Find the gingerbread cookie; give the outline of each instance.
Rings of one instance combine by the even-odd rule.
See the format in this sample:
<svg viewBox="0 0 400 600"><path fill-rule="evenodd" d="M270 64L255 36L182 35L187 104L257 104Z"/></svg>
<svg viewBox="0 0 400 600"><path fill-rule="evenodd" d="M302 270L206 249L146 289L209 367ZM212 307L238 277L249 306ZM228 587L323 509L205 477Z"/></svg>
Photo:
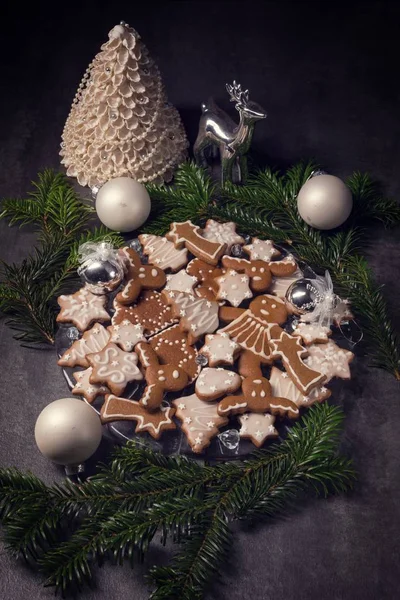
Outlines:
<svg viewBox="0 0 400 600"><path fill-rule="evenodd" d="M193 294L193 287L197 284L198 280L196 276L190 275L183 269L177 273L167 276L167 283L164 290L169 290L180 291L188 293Z"/></svg>
<svg viewBox="0 0 400 600"><path fill-rule="evenodd" d="M179 249L184 247L197 257L212 265L217 265L219 259L226 249L226 244L221 244L202 237L200 227L193 225L190 220L180 223L173 222L170 227L170 231L166 234L166 238L174 243L175 247Z"/></svg>
<svg viewBox="0 0 400 600"><path fill-rule="evenodd" d="M339 327L342 322L347 321L354 319L354 315L352 313L350 309L350 302L347 300L341 300L336 306L334 310L333 319L335 325Z"/></svg>
<svg viewBox="0 0 400 600"><path fill-rule="evenodd" d="M285 398L272 396L271 386L269 382L266 378L262 377L255 379L248 377L243 380L241 394L235 395L227 396L220 401L218 407L218 413L222 416L227 416L231 414L241 414L247 412L263 413L267 411L294 419L298 418L299 414L299 409L294 403Z"/></svg>
<svg viewBox="0 0 400 600"><path fill-rule="evenodd" d="M201 400L208 401L212 401L225 395L232 394L240 388L241 384L241 378L237 373L218 367L220 368L204 368L196 380L195 391L197 395Z"/></svg>
<svg viewBox="0 0 400 600"><path fill-rule="evenodd" d="M162 294L167 303L172 306L172 313L174 317L180 317L180 326L182 330L188 332L188 338L189 344L193 344L206 333L212 333L217 329L219 324L218 313L219 308L217 303L182 292L167 291L163 291Z"/></svg>
<svg viewBox="0 0 400 600"><path fill-rule="evenodd" d="M241 349L239 345L231 339L227 333L221 333L217 331L215 334L207 334L205 337L205 345L201 348L199 352L208 358L208 365L211 367L216 367L222 365L233 365Z"/></svg>
<svg viewBox="0 0 400 600"><path fill-rule="evenodd" d="M223 270L217 267L213 266L198 258L194 258L188 265L186 270L188 274L195 276L200 283L194 290L195 295L199 296L211 301L216 301L216 291L213 286L215 278L223 274Z"/></svg>
<svg viewBox="0 0 400 600"><path fill-rule="evenodd" d="M145 340L143 333L143 327L139 323L135 324L126 319L119 324L112 325L107 328L110 334L110 341L116 343L123 350L128 352L134 349L135 345L140 342Z"/></svg>
<svg viewBox="0 0 400 600"><path fill-rule="evenodd" d="M299 407L308 407L317 402L322 402L331 396L331 391L324 386L313 388L306 397L297 388L289 377L287 373L282 371L275 366L271 368L270 378L270 382L273 395L283 397L288 399L295 403Z"/></svg>
<svg viewBox="0 0 400 600"><path fill-rule="evenodd" d="M299 322L296 328L293 330L292 335L301 337L304 343L308 345L314 342L323 343L328 341L328 336L330 336L332 332L330 328L320 325L316 323L311 323Z"/></svg>
<svg viewBox="0 0 400 600"><path fill-rule="evenodd" d="M302 346L298 338L293 337L283 330L278 339L271 339L270 344L272 352L272 356L276 358L281 358L283 364L289 376L302 394L307 395L315 387L326 380L326 376L319 371L314 370L301 359L308 354L307 350Z"/></svg>
<svg viewBox="0 0 400 600"><path fill-rule="evenodd" d="M250 439L254 445L260 448L268 438L276 438L279 436L278 431L274 428L275 417L268 413L263 414L251 413L247 413L238 417L241 427L239 434L241 438Z"/></svg>
<svg viewBox="0 0 400 600"><path fill-rule="evenodd" d="M163 400L164 392L168 391L175 392L184 389L188 383L188 375L182 368L172 364L168 364L160 365L158 357L155 351L149 343L139 343L136 348L139 359L141 363L145 368L145 377L147 385L139 402L143 407L152 412L159 408Z"/></svg>
<svg viewBox="0 0 400 600"><path fill-rule="evenodd" d="M250 299L253 295L249 286L249 277L246 275L240 275L237 271L230 269L226 273L215 279L215 282L217 286L217 292L216 296L217 300L226 300L235 307L237 307L246 299Z"/></svg>
<svg viewBox="0 0 400 600"><path fill-rule="evenodd" d="M173 364L183 369L188 375L189 379L189 383L196 379L200 371L200 366L196 363L197 350L188 344L188 338L185 332L180 329L179 325L173 325L147 340L155 351L159 359L161 364Z"/></svg>
<svg viewBox="0 0 400 600"><path fill-rule="evenodd" d="M110 321L110 317L105 308L107 301L106 295L97 295L93 294L84 287L79 290L75 293L70 295L61 295L57 300L61 309L56 320L61 323L72 323L81 331L85 331L89 325L95 321L102 322Z"/></svg>
<svg viewBox="0 0 400 600"><path fill-rule="evenodd" d="M136 304L132 306L126 306L122 305L115 300L114 301L115 314L113 315L112 322L113 326L118 325L127 320L135 325L140 323L146 336L153 335L168 327L177 321L172 315L171 307L166 303L162 295L155 291L146 291L141 294Z"/></svg>
<svg viewBox="0 0 400 600"><path fill-rule="evenodd" d="M296 272L298 267L296 261L293 256L289 254L281 260L275 260L270 262L269 265L270 270L273 275L279 277L286 277Z"/></svg>
<svg viewBox="0 0 400 600"><path fill-rule="evenodd" d="M92 372L92 367L87 368L87 369L73 373L73 376L77 384L72 388L72 394L77 395L83 396L87 401L87 402L92 403L100 395L110 394L110 390L106 386L97 384L91 383L89 379Z"/></svg>
<svg viewBox="0 0 400 600"><path fill-rule="evenodd" d="M171 401L176 410L176 416L182 423L181 429L185 434L190 445L194 453L201 453L210 445L211 441L219 432L219 428L228 423L228 419L224 416L220 416L217 411L217 405L203 401L195 394Z"/></svg>
<svg viewBox="0 0 400 600"><path fill-rule="evenodd" d="M228 269L233 269L239 273L243 273L248 276L249 280L250 289L256 292L266 292L271 283L272 278L269 266L264 261L260 260L249 261L249 260L232 257L228 256L224 256L222 259L223 266Z"/></svg>
<svg viewBox="0 0 400 600"><path fill-rule="evenodd" d="M268 262L270 262L272 258L278 257L281 255L280 251L275 248L271 240L261 240L257 238L252 238L251 243L247 245L243 246L243 250L249 255L251 260L255 260L259 259Z"/></svg>
<svg viewBox="0 0 400 600"><path fill-rule="evenodd" d="M202 236L207 239L222 244L226 244L226 252L229 253L233 245L238 244L244 244L245 240L241 236L236 233L236 224L233 222L228 222L220 223L212 219L206 221L206 225L202 233Z"/></svg>
<svg viewBox="0 0 400 600"><path fill-rule="evenodd" d="M138 297L142 290L152 290L162 288L166 282L166 277L164 271L159 267L152 265L143 265L137 252L131 248L125 247L119 251L125 260L125 264L127 265L125 277L126 283L122 291L117 294L116 299L120 304L132 304Z"/></svg>
<svg viewBox="0 0 400 600"><path fill-rule="evenodd" d="M161 237L153 235L143 234L138 236L138 238L142 245L144 254L148 256L149 263L155 265L164 270L169 269L173 271L178 271L188 263L188 254L186 249L177 250L172 242L168 241L165 237Z"/></svg>
<svg viewBox="0 0 400 600"><path fill-rule="evenodd" d="M349 364L355 356L352 352L339 347L331 339L325 344L312 345L307 348L309 356L304 361L308 368L312 368L326 376L326 382L329 382L332 378L337 377L344 379L351 379Z"/></svg>
<svg viewBox="0 0 400 600"><path fill-rule="evenodd" d="M113 343L109 342L102 351L87 356L88 361L93 370L89 378L90 383L106 384L113 394L118 395L122 393L129 382L134 381L142 380L143 376L137 366L138 358L134 352L129 353L125 352Z"/></svg>
<svg viewBox="0 0 400 600"><path fill-rule="evenodd" d="M88 354L102 350L109 341L110 335L108 331L101 324L96 323L91 329L83 333L82 337L74 342L63 354L58 361L58 365L65 367L73 367L77 366L88 367L89 364L86 358Z"/></svg>
<svg viewBox="0 0 400 600"><path fill-rule="evenodd" d="M154 439L159 439L163 431L176 429L176 426L172 419L176 409L169 407L162 407L158 410L150 413L136 401L123 398L112 395L108 395L101 409L101 421L105 423L122 420L132 420L137 422L135 433L148 432Z"/></svg>

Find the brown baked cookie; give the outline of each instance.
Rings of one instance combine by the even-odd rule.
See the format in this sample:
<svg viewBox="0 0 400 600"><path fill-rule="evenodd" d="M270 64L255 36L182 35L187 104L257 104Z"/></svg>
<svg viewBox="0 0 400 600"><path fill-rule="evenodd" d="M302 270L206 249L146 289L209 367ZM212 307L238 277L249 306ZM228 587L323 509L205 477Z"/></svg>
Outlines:
<svg viewBox="0 0 400 600"><path fill-rule="evenodd" d="M202 401L195 393L172 401L173 406L176 408L176 417L182 422L181 429L185 434L191 448L194 453L201 453L210 445L211 441L219 432L219 428L228 423L228 418L219 415L217 410L218 406L212 403Z"/></svg>
<svg viewBox="0 0 400 600"><path fill-rule="evenodd" d="M233 245L238 244L242 245L246 240L236 233L236 224L233 222L228 222L220 223L212 219L208 219L205 227L202 233L203 237L209 240L217 242L221 244L226 244L226 252L229 253Z"/></svg>
<svg viewBox="0 0 400 600"><path fill-rule="evenodd" d="M287 332L282 331L279 338L269 340L273 358L280 358L290 378L302 394L306 395L315 387L316 387L326 380L326 376L320 372L312 369L303 362L302 358L308 355L307 351L300 343L299 338L290 336Z"/></svg>
<svg viewBox="0 0 400 600"><path fill-rule="evenodd" d="M227 416L231 414L241 414L247 412L263 413L267 411L294 419L298 418L299 414L299 409L295 404L286 398L276 397L272 396L271 386L269 382L266 378L262 377L255 379L248 377L243 380L241 394L228 396L224 398L219 402L218 409L218 414L222 416Z"/></svg>
<svg viewBox="0 0 400 600"><path fill-rule="evenodd" d="M292 333L293 337L301 337L305 345L309 345L313 343L323 343L328 342L328 338L332 333L331 328L320 325L317 323L311 323L299 322L297 326Z"/></svg>
<svg viewBox="0 0 400 600"><path fill-rule="evenodd" d="M144 254L148 256L148 262L164 270L178 271L186 265L188 261L188 253L186 249L179 250L175 248L174 244L166 239L167 238L146 234L138 235L138 238L142 245Z"/></svg>
<svg viewBox="0 0 400 600"><path fill-rule="evenodd" d="M211 301L216 301L216 290L213 285L215 278L223 274L223 270L207 263L199 258L195 258L190 261L186 269L188 274L197 278L200 283L194 290L195 295L199 296Z"/></svg>
<svg viewBox="0 0 400 600"><path fill-rule="evenodd" d="M72 323L81 331L85 331L91 323L95 321L100 322L106 322L110 320L110 316L105 309L107 299L105 295L96 295L92 293L84 287L79 290L75 293L70 295L60 295L57 301L61 309L56 320L61 323Z"/></svg>
<svg viewBox="0 0 400 600"><path fill-rule="evenodd" d="M238 307L245 300L251 298L253 294L250 289L249 284L249 277L246 275L242 275L233 269L229 269L222 275L215 278L216 294L216 300L223 300L228 302L235 307Z"/></svg>
<svg viewBox="0 0 400 600"><path fill-rule="evenodd" d="M115 326L127 320L136 325L137 324L141 325L146 336L153 335L175 323L177 319L173 317L171 308L165 301L162 295L158 292L149 290L143 292L136 303L131 306L124 306L114 300L115 313L112 319L112 324Z"/></svg>
<svg viewBox="0 0 400 600"><path fill-rule="evenodd" d="M105 384L113 394L118 395L122 393L129 382L134 381L142 380L143 376L137 366L138 358L134 352L125 352L113 343L109 343L102 351L87 356L88 361L93 370L89 378L90 383Z"/></svg>
<svg viewBox="0 0 400 600"><path fill-rule="evenodd" d="M125 279L126 283L124 289L117 294L116 299L120 304L129 305L135 301L143 290L153 290L162 288L166 282L166 277L164 271L158 267L153 265L143 265L137 252L130 247L121 248L119 252L125 261L126 269Z"/></svg>
<svg viewBox="0 0 400 600"><path fill-rule="evenodd" d="M273 365L269 379L273 395L283 397L294 402L299 407L308 407L317 402L322 402L331 396L331 391L324 386L317 387L312 389L307 396L303 395L294 384L286 372L282 371Z"/></svg>
<svg viewBox="0 0 400 600"><path fill-rule="evenodd" d="M204 368L197 379L195 386L195 392L200 399L206 401L213 401L223 396L232 394L240 388L242 382L241 378L237 373L219 367L217 368Z"/></svg>
<svg viewBox="0 0 400 600"><path fill-rule="evenodd" d="M166 238L174 243L175 247L179 249L184 247L192 253L195 257L199 258L212 265L217 265L219 260L226 248L226 244L221 244L202 237L200 228L192 224L190 220L180 223L173 222L170 227L170 231L166 234Z"/></svg>
<svg viewBox="0 0 400 600"><path fill-rule="evenodd" d="M150 344L141 342L136 347L136 353L138 354L139 360L145 369L145 377L147 385L139 402L143 407L152 412L158 409L162 402L165 391L176 392L185 388L188 383L188 375L182 368L174 364L168 364L160 365L158 357L155 351Z"/></svg>
<svg viewBox="0 0 400 600"><path fill-rule="evenodd" d="M195 275L191 275L185 270L183 269L178 272L167 276L167 281L166 285L164 289L169 290L185 292L190 294L194 293L193 287L198 283L198 279Z"/></svg>
<svg viewBox="0 0 400 600"><path fill-rule="evenodd" d="M188 375L189 379L188 384L196 379L200 371L200 366L196 363L197 351L194 347L189 345L186 333L182 331L178 325L174 325L153 336L148 340L150 344L155 351L159 359L161 364L173 364L183 369Z"/></svg>
<svg viewBox="0 0 400 600"><path fill-rule="evenodd" d="M88 367L89 364L86 358L88 354L102 350L109 341L110 335L106 328L97 322L91 329L83 333L82 338L75 340L71 346L63 354L58 361L58 365L65 367L73 367L77 366Z"/></svg>
<svg viewBox="0 0 400 600"><path fill-rule="evenodd" d="M188 333L188 338L189 344L193 344L200 338L207 333L212 333L217 329L219 324L218 315L219 306L216 302L208 301L183 292L163 291L162 295L167 303L172 306L172 313L174 317L180 318L180 328Z"/></svg>
<svg viewBox="0 0 400 600"><path fill-rule="evenodd" d="M123 398L112 395L107 395L101 410L101 419L103 423L124 420L132 420L137 422L135 433L148 432L154 439L159 439L164 431L176 429L176 426L172 419L176 409L169 407L162 407L158 410L150 413L136 401Z"/></svg>
<svg viewBox="0 0 400 600"><path fill-rule="evenodd" d="M87 368L87 369L73 373L73 376L76 382L75 386L72 389L72 394L82 396L90 403L94 402L97 397L101 395L109 394L110 390L106 386L97 384L90 383L89 379L92 372L92 367Z"/></svg>
<svg viewBox="0 0 400 600"><path fill-rule="evenodd" d="M245 274L249 279L250 289L255 292L266 292L272 281L271 271L268 264L261 260L250 261L245 259L228 256L224 256L222 259L223 266L227 269L232 269L239 273Z"/></svg>

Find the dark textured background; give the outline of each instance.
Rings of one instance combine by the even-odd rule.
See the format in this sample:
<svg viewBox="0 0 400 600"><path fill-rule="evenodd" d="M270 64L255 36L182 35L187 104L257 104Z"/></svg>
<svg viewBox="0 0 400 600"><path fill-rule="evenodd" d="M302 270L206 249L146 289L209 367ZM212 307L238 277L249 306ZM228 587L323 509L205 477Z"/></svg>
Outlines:
<svg viewBox="0 0 400 600"><path fill-rule="evenodd" d="M57 166L60 134L81 75L114 24L124 19L138 30L160 66L171 101L179 108L191 140L195 139L200 102L212 93L227 106L224 83L235 78L250 89L251 97L267 108L269 119L258 125L253 143L256 157L283 168L302 158L315 157L327 171L346 177L353 169L369 170L382 181L388 194L400 198L400 176L398 43L400 12L397 2L331 3L296 2L133 2L35 4L26 10L18 3L2 4L1 60L0 161L0 196L23 196L39 169ZM231 565L221 584L211 590L208 599L232 600L245 598L313 600L366 600L399 598L400 502L400 407L399 386L389 374L369 368L366 359L356 358L350 384L336 385L335 401L342 404L346 414L344 448L353 458L360 477L354 494L325 501L310 501L291 517L274 524L247 530L237 527L237 542ZM48 402L68 394L61 372L55 365L55 353L21 349L1 322L1 410L0 465L30 469L46 481L61 480L62 472L39 454L33 441L33 427L38 414ZM378 281L385 284L393 320L399 325L400 259L399 233L376 230L370 256ZM96 575L96 590L83 594L83 600L144 600L149 594L140 569L105 567ZM38 578L0 551L0 596L1 600L50 599L53 593L40 587ZM20 261L35 243L32 231L11 228L0 222L0 256L7 261ZM156 548L148 562L164 560L165 550ZM104 443L97 457L109 449Z"/></svg>

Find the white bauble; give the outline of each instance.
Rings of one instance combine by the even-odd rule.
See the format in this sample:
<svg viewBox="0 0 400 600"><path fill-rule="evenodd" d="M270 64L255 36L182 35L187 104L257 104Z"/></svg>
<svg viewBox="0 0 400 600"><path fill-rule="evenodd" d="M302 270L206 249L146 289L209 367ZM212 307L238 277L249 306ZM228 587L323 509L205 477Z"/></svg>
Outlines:
<svg viewBox="0 0 400 600"><path fill-rule="evenodd" d="M80 464L91 456L99 446L102 436L102 427L99 417L92 407L83 401L76 398L64 398L55 401L46 406L40 414L35 424L35 439L40 452L46 457L56 463L66 465Z"/></svg>
<svg viewBox="0 0 400 600"><path fill-rule="evenodd" d="M113 230L123 232L130 232L140 227L147 219L150 213L151 205L151 201L148 193L146 189L143 185L128 177L120 177L110 180L101 187L97 194L96 201L96 208L97 214L100 220L104 225Z"/></svg>
<svg viewBox="0 0 400 600"><path fill-rule="evenodd" d="M323 230L327 230L335 228L344 223L351 213L353 202L351 191L340 178L331 175L323 174L309 179L301 188L297 198L297 202L298 210L300 215L306 223L315 228Z"/></svg>

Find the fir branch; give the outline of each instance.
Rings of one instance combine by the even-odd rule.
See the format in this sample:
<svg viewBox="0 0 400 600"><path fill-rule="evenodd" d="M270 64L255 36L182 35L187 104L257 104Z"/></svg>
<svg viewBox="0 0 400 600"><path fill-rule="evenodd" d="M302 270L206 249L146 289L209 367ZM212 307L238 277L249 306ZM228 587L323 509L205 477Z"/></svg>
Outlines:
<svg viewBox="0 0 400 600"><path fill-rule="evenodd" d="M353 198L353 209L351 219L352 223L361 223L376 220L381 222L386 226L393 226L400 223L400 206L395 200L383 197L380 185L371 179L370 175L365 173L364 174L357 171L352 176L348 178L346 182L352 192Z"/></svg>
<svg viewBox="0 0 400 600"><path fill-rule="evenodd" d="M336 454L342 415L338 409L327 405L318 405L311 408L299 423L291 429L285 442L257 452L248 461L220 464L214 467L202 467L199 463L180 457L166 457L131 444L118 449L110 466L103 466L98 475L79 485L68 483L47 487L30 474L24 475L14 469L0 470L0 504L6 536L13 550L34 559L46 577L47 583L65 592L71 586L81 587L92 579L92 561L102 562L109 557L120 563L126 558L132 561L141 559L159 530L164 542L168 536L184 545L167 568L152 570L151 577L157 588L152 597L159 600L174 597L199 599L232 545L228 521L275 515L310 487L319 494L344 491L351 486L354 474L348 461Z"/></svg>

